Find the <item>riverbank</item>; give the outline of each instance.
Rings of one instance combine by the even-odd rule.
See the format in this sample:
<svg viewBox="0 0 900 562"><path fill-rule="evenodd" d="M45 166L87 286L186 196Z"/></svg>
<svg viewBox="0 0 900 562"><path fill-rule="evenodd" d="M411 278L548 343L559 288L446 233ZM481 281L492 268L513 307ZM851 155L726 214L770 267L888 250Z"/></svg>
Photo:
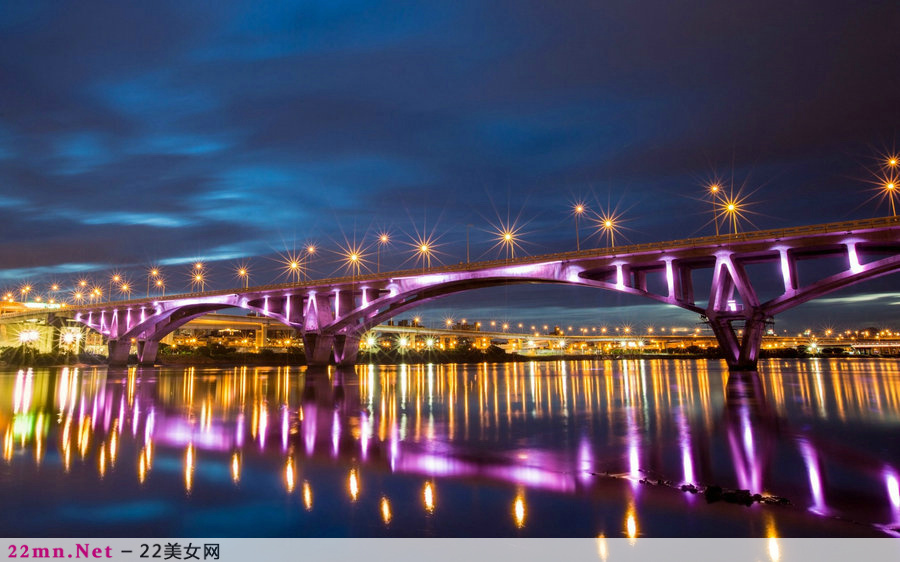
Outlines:
<svg viewBox="0 0 900 562"><path fill-rule="evenodd" d="M404 352L379 350L373 353L361 352L358 359L359 364L391 365L396 364L430 364L513 363L529 362L635 359L720 359L721 355L714 349L700 352L692 351L681 353L639 353L630 351L596 354L540 354L532 355L510 354L497 347L491 347L485 350L439 351L408 351ZM291 349L282 354L267 349L257 353L243 353L222 349L197 348L189 353L160 353L156 362L158 366L306 366L306 359L301 349ZM0 366L11 367L31 367L64 366L79 367L104 365L108 362L105 356L88 353L39 353L27 348L18 347L0 349ZM761 359L776 358L792 359L815 358L842 358L877 359L883 356L872 356L837 354L808 354L803 351L789 348L774 351L764 350ZM131 355L129 365L138 364L137 356Z"/></svg>

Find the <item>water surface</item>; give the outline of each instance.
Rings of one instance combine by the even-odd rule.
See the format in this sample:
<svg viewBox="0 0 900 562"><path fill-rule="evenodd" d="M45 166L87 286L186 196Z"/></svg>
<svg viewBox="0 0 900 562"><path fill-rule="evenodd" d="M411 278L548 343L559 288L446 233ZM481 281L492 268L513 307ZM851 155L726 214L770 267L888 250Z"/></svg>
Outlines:
<svg viewBox="0 0 900 562"><path fill-rule="evenodd" d="M900 362L839 360L764 361L758 373L730 376L719 361L643 360L454 365L362 366L348 372L307 373L304 368L134 368L126 370L55 368L0 371L0 434L3 438L3 460L0 464L0 526L5 536L514 536L641 537L890 536L900 525L900 439ZM748 490L768 498L784 497L790 505L714 503L679 488L688 484Z"/></svg>

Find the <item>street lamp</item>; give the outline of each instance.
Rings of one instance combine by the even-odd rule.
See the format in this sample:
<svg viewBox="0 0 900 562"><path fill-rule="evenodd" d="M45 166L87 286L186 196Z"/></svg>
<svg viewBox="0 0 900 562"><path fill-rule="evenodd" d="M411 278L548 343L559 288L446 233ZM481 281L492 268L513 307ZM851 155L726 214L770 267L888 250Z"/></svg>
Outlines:
<svg viewBox="0 0 900 562"><path fill-rule="evenodd" d="M743 217L744 205L743 200L731 195L723 197L719 204L722 214L730 226L731 234L737 234L738 230L738 219Z"/></svg>
<svg viewBox="0 0 900 562"><path fill-rule="evenodd" d="M312 257L316 254L317 250L317 246L314 244L308 244L305 250L306 250L307 257L306 258L307 266L304 270L304 275L306 280L310 279L309 273Z"/></svg>
<svg viewBox="0 0 900 562"><path fill-rule="evenodd" d="M576 246L576 250L580 250L580 236L578 222L579 217L585 212L586 208L584 204L579 202L575 204L574 208L573 208L575 220Z"/></svg>
<svg viewBox="0 0 900 562"><path fill-rule="evenodd" d="M378 236L378 240L376 248L376 273L380 273L380 251L382 246L386 246L390 241L390 236L388 232L382 231Z"/></svg>
<svg viewBox="0 0 900 562"><path fill-rule="evenodd" d="M238 266L236 270L236 275L243 283L244 289L248 288L249 280L249 268L244 264Z"/></svg>
<svg viewBox="0 0 900 562"><path fill-rule="evenodd" d="M294 282L299 282L303 274L303 257L301 252L286 251L286 252L280 255L283 273L287 277Z"/></svg>
<svg viewBox="0 0 900 562"><path fill-rule="evenodd" d="M192 291L195 287L199 287L202 293L205 289L205 278L203 274L196 270L192 275L191 281L191 285Z"/></svg>
<svg viewBox="0 0 900 562"><path fill-rule="evenodd" d="M157 288L157 290L161 291L161 296L165 297L165 287L164 278L160 277L156 279L155 284Z"/></svg>
<svg viewBox="0 0 900 562"><path fill-rule="evenodd" d="M147 283L147 299L150 295L150 291L151 279L160 277L160 270L156 267L152 267L148 270Z"/></svg>
<svg viewBox="0 0 900 562"><path fill-rule="evenodd" d="M715 232L717 237L719 234L718 216L717 209L717 205L719 194L721 189L719 183L712 183L708 188L709 193L711 197L714 217Z"/></svg>
<svg viewBox="0 0 900 562"><path fill-rule="evenodd" d="M113 283L119 284L122 279L121 275L118 273L114 273L109 280L108 285L108 290L107 294L111 297L108 298L112 299L112 287L111 289Z"/></svg>
<svg viewBox="0 0 900 562"><path fill-rule="evenodd" d="M891 207L892 216L896 217L897 216L895 207L895 203L894 199L897 193L898 185L897 178L892 177L885 182L884 187L885 193L889 199Z"/></svg>
<svg viewBox="0 0 900 562"><path fill-rule="evenodd" d="M597 226L603 234L603 236L608 238L609 242L609 247L614 248L615 246L615 241L614 236L619 230L619 216L612 212L601 211L601 213L595 221Z"/></svg>

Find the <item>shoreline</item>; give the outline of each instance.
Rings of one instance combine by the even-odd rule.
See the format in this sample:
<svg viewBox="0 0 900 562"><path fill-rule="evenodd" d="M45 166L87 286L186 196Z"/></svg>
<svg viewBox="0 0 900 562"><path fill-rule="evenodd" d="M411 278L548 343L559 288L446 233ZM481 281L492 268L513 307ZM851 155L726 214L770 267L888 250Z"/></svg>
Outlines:
<svg viewBox="0 0 900 562"><path fill-rule="evenodd" d="M368 365L407 365L470 364L488 363L494 364L566 361L666 360L721 360L721 357L707 354L652 354L618 355L597 354L589 355L573 355L569 354L530 356L508 354L500 355L486 354L482 357L433 357L427 358L410 354L405 357L382 357L368 358L364 356L353 366ZM266 357L256 361L249 358L183 356L173 361L177 356L169 356L164 359L143 367L155 368L194 367L198 366L219 367L281 367L285 366L296 367L307 366L305 358L286 357L280 361L275 357ZM784 354L761 357L760 361L783 359L797 359L893 360L900 359L900 356L860 355L806 355ZM14 364L0 361L0 368L70 367L75 368L100 367L109 367L105 361L89 362L82 361L62 362L41 362ZM126 368L140 367L136 360L127 364ZM334 363L329 367L337 367Z"/></svg>

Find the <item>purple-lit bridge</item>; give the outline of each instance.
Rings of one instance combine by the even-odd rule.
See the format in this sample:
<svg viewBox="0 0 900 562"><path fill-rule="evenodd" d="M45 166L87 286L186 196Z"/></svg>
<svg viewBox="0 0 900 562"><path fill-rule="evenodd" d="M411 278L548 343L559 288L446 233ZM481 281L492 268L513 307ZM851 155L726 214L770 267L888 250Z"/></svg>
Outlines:
<svg viewBox="0 0 900 562"><path fill-rule="evenodd" d="M110 365L123 365L135 342L140 363L153 364L161 338L192 319L219 309L242 308L271 317L301 333L309 366L319 366L332 362L348 366L357 360L360 338L365 331L400 313L446 295L493 286L527 283L549 283L589 287L644 297L698 313L708 321L731 370L755 370L765 324L781 312L845 287L900 270L900 220L896 217L884 218L616 247L402 271L146 299L113 302L70 308L54 314L67 316L108 337ZM814 274L798 275L798 264L810 259Z"/></svg>

